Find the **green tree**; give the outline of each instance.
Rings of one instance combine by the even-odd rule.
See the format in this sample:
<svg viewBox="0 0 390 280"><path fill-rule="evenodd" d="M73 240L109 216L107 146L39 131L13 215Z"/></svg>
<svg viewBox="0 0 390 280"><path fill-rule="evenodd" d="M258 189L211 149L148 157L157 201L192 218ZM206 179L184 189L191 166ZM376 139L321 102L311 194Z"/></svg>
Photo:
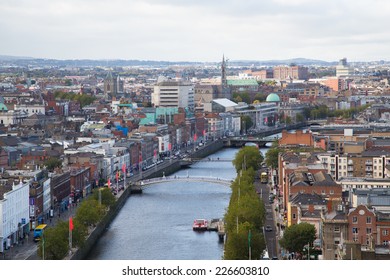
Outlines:
<svg viewBox="0 0 390 280"><path fill-rule="evenodd" d="M235 158L232 162L236 169L237 173L239 172L241 171L239 170L252 168L253 170L257 170L259 167L264 158L263 157L258 148L254 146L246 146L242 148L241 148L237 154L236 154Z"/></svg>
<svg viewBox="0 0 390 280"><path fill-rule="evenodd" d="M239 103L243 101L241 97L242 96L240 96L237 94L233 94L233 101L237 103Z"/></svg>
<svg viewBox="0 0 390 280"><path fill-rule="evenodd" d="M108 207L112 206L115 202L116 200L110 189L106 188L100 188L100 196L102 205ZM95 189L92 197L94 200L99 201L99 190L97 189Z"/></svg>
<svg viewBox="0 0 390 280"><path fill-rule="evenodd" d="M228 232L232 232L236 230L237 222L242 223L249 222L253 230L261 231L264 223L265 214L265 210L264 205L256 194L255 192L252 193L240 194L237 196L233 197L229 205L229 209L225 217Z"/></svg>
<svg viewBox="0 0 390 280"><path fill-rule="evenodd" d="M72 86L72 84L73 84L71 79L65 79L65 86Z"/></svg>
<svg viewBox="0 0 390 280"><path fill-rule="evenodd" d="M265 161L266 165L275 169L276 168L278 168L278 157L281 150L277 145L277 141L276 143L275 141L276 145L274 143L273 145L266 153L265 157Z"/></svg>
<svg viewBox="0 0 390 280"><path fill-rule="evenodd" d="M233 93L232 97L235 102L244 102L248 104L251 104L251 100L248 92L242 92L238 93L236 92L234 93Z"/></svg>
<svg viewBox="0 0 390 280"><path fill-rule="evenodd" d="M245 132L250 129L253 125L253 123L252 119L248 116L241 116L241 126L243 131Z"/></svg>
<svg viewBox="0 0 390 280"><path fill-rule="evenodd" d="M73 220L74 228L72 232L72 247L81 247L84 245L86 238L88 234L88 227L81 221L78 219L77 214Z"/></svg>
<svg viewBox="0 0 390 280"><path fill-rule="evenodd" d="M316 230L313 224L305 223L300 223L287 227L283 234L283 238L279 241L281 246L291 252L296 252L302 254L304 247L308 244L312 244L316 237Z"/></svg>
<svg viewBox="0 0 390 280"><path fill-rule="evenodd" d="M39 243L38 250L38 256L42 259L57 260L61 260L66 256L69 251L69 233L66 227L65 222L61 221L54 227L48 227L45 231L42 238Z"/></svg>
<svg viewBox="0 0 390 280"><path fill-rule="evenodd" d="M254 230L248 222L246 222L238 225L238 234L237 230L230 232L225 245L224 260L249 260L249 249L251 252L251 259L253 260L260 259L262 253L266 247L264 237L262 233L256 230Z"/></svg>
<svg viewBox="0 0 390 280"><path fill-rule="evenodd" d="M78 222L79 222L87 227L90 226L95 226L101 219L105 213L105 211L106 207L104 205L100 205L99 202L93 199L88 199L81 203L77 210L76 215Z"/></svg>
<svg viewBox="0 0 390 280"><path fill-rule="evenodd" d="M44 164L47 168L49 171L53 171L54 169L58 167L62 167L62 161L60 159L53 157L50 158L44 162Z"/></svg>
<svg viewBox="0 0 390 280"><path fill-rule="evenodd" d="M254 100L257 100L261 102L265 102L267 96L265 95L267 94L261 93L257 93L254 98Z"/></svg>

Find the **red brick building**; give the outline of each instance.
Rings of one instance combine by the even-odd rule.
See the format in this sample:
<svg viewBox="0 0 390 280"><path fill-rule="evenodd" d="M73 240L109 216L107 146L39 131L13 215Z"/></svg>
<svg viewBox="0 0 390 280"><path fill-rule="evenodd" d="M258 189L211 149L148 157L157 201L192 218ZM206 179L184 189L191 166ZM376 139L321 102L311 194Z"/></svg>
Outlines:
<svg viewBox="0 0 390 280"><path fill-rule="evenodd" d="M312 133L310 131L304 132L302 130L298 130L295 132L291 133L285 130L283 130L281 139L279 139L279 146L297 145L314 146L314 142Z"/></svg>
<svg viewBox="0 0 390 280"><path fill-rule="evenodd" d="M368 248L373 248L376 238L377 233L376 216L375 212L371 209L370 209L365 205L360 205L349 212L348 217L349 228L348 235L348 239L361 244L362 246L366 246Z"/></svg>
<svg viewBox="0 0 390 280"><path fill-rule="evenodd" d="M91 190L91 175L90 173L91 167L86 167L82 168L73 168L70 173L71 194L75 199L86 196Z"/></svg>

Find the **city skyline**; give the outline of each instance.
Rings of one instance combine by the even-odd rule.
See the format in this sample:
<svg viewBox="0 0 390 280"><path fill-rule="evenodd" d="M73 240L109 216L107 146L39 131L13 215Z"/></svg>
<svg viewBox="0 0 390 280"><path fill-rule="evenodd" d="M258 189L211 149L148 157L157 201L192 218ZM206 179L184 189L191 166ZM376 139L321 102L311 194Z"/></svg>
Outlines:
<svg viewBox="0 0 390 280"><path fill-rule="evenodd" d="M367 61L390 60L389 50L390 36L387 31L386 18L390 11L390 3L383 0L332 1L314 0L274 0L263 3L253 0L244 2L235 0L221 1L207 1L201 0L188 2L176 0L130 0L96 1L88 0L53 1L45 0L31 1L21 0L0 0L0 9L2 13L0 20L2 43L0 47L0 54L4 55L59 59L108 59L215 62L220 60L223 53L232 60L280 60L299 57L329 61L336 61L346 56L349 61Z"/></svg>

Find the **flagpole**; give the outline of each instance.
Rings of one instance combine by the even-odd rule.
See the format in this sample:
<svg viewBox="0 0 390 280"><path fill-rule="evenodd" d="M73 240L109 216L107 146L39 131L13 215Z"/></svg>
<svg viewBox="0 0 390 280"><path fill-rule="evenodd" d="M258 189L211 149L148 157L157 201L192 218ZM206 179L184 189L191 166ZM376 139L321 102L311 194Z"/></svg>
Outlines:
<svg viewBox="0 0 390 280"><path fill-rule="evenodd" d="M72 252L72 236L73 224L72 217L70 217L69 220L69 256L71 256Z"/></svg>
<svg viewBox="0 0 390 280"><path fill-rule="evenodd" d="M248 237L248 243L249 249L248 247L249 251L249 260L251 260L251 230L249 230Z"/></svg>

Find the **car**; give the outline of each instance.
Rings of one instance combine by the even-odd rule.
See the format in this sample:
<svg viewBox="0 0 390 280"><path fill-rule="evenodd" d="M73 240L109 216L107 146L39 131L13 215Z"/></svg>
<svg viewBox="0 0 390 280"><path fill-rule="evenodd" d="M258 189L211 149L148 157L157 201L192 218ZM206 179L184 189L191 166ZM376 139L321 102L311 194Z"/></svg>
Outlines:
<svg viewBox="0 0 390 280"><path fill-rule="evenodd" d="M272 227L270 225L266 225L265 230L265 231L269 232L272 231Z"/></svg>

